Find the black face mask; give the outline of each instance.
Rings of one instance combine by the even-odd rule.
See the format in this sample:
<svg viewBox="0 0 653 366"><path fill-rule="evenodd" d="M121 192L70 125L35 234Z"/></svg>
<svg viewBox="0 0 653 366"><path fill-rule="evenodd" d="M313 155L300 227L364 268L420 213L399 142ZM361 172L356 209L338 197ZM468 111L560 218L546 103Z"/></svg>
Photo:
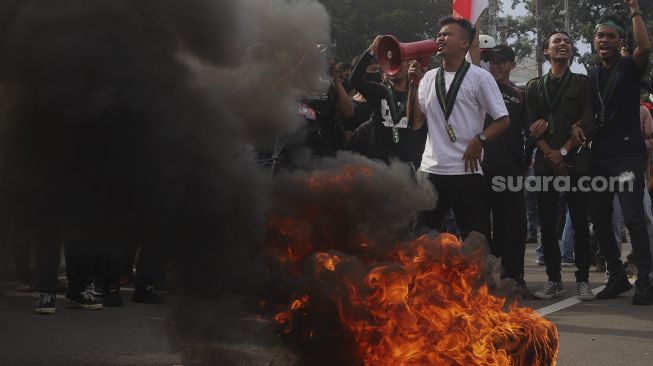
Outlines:
<svg viewBox="0 0 653 366"><path fill-rule="evenodd" d="M365 78L368 81L380 83L382 82L382 77L380 72L375 72L377 73L366 73Z"/></svg>
<svg viewBox="0 0 653 366"><path fill-rule="evenodd" d="M349 93L353 88L348 78L342 81L343 88L345 89L345 91Z"/></svg>

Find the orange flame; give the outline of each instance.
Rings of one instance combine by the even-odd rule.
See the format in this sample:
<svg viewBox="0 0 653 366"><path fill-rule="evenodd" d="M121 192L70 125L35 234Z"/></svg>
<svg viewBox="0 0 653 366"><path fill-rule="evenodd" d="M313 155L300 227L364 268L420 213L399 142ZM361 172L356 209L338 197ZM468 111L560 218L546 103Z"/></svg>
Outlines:
<svg viewBox="0 0 653 366"><path fill-rule="evenodd" d="M466 255L461 252L462 245L453 235L443 234L435 238L423 236L404 247L397 255L401 259L399 264L373 267L363 278L357 278L345 270L339 271L346 260L338 255L320 252L314 255L318 280L331 281L335 279L349 289L349 296L342 296L341 291L325 292L338 306L341 322L356 339L358 355L366 366L467 365L555 365L557 357L558 335L556 327L531 309L511 304L506 310L506 300L490 294L487 284L480 284L483 253L480 249ZM285 332L291 331L288 318L283 317L275 321L285 325ZM295 310L296 299L289 311Z"/></svg>
<svg viewBox="0 0 653 366"><path fill-rule="evenodd" d="M279 313L274 316L274 321L280 325L284 326L284 332L288 333L292 331L292 320L295 313L301 310L308 305L309 301L309 295L304 295L292 301L290 305L288 310Z"/></svg>
<svg viewBox="0 0 653 366"><path fill-rule="evenodd" d="M277 250L279 261L292 263L297 275L299 266L306 261L313 265L310 295L329 298L337 307L342 327L352 335L358 361L367 366L476 365L556 365L559 334L554 324L538 315L533 309L519 306L491 293L483 278L487 254L482 247L465 253L462 244L454 235L442 234L437 237L423 236L383 254L381 260L392 263L376 264L365 268L365 263L350 254L365 254L373 246L363 233L354 233L343 243L333 241L328 228L315 218L322 214L321 207L308 205L296 213L269 216L268 224L270 233L267 245ZM326 190L347 191L349 184L359 173L368 178L373 172L357 167L345 167L337 175L317 174L306 179L306 187L318 194ZM310 307L308 294L293 298L285 311L278 313L274 318L287 334L293 331L293 318L320 307ZM312 335L320 329L310 329L306 334Z"/></svg>

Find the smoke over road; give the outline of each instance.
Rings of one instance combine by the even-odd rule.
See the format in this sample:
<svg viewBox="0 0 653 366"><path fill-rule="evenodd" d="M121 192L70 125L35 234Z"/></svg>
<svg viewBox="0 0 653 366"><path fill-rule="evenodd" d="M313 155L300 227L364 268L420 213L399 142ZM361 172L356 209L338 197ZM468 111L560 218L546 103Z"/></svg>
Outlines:
<svg viewBox="0 0 653 366"><path fill-rule="evenodd" d="M350 201L343 212L326 211L322 223L333 228L335 238L345 240L350 228L380 242L400 234L416 211L433 206L434 193L412 182L407 165L396 163L389 167L348 153L324 160L303 159L298 172L273 178L255 162L255 147L269 145L274 137L296 131L302 123L297 114L298 91L323 89L328 60L317 44L330 44L329 19L325 9L315 1L119 0L4 0L0 5L0 80L3 92L0 113L0 167L2 174L0 201L4 223L19 222L29 226L49 224L60 226L64 239L113 240L118 242L127 238L153 242L174 256L181 298L175 313L177 339L181 344L223 341L233 336L235 327L247 327L233 314L243 310L239 304L221 304L220 294L228 290L257 295L271 276L260 254L270 210L280 213L298 209L309 199L321 208L344 198ZM351 191L316 197L301 187L304 178L319 171L325 176L346 165L371 171L372 181L353 183ZM236 361L220 349L208 345L187 352L186 364L231 364ZM234 312L218 310L217 304ZM273 334L266 327L260 332Z"/></svg>

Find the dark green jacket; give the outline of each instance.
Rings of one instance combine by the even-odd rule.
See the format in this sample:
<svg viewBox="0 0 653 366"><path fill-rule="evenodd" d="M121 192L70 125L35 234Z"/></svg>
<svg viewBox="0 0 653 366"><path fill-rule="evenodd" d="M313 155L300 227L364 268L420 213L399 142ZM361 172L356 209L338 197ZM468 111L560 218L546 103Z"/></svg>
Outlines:
<svg viewBox="0 0 653 366"><path fill-rule="evenodd" d="M570 138L572 125L579 121L586 137L591 138L595 128L595 113L592 98L592 90L591 79L585 75L573 74L568 86L555 110L550 111L546 100L544 88L544 77L530 80L525 88L527 125L529 126L539 119L549 120L552 114L554 123L554 130L552 134L547 131L540 138L545 140L551 149L560 149ZM577 153L578 147L570 150L565 160L571 167L567 169L570 174L589 174L589 150L585 148L581 150L580 154ZM534 168L535 172L548 174L553 172L544 159L542 152L538 150L536 155ZM551 87L549 92L552 100L562 82L552 79Z"/></svg>

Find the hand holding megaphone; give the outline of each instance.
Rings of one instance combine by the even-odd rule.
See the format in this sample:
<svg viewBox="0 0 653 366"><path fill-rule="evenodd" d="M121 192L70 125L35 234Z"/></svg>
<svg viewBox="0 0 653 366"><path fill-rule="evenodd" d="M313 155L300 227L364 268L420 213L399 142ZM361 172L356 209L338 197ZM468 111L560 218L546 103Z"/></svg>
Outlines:
<svg viewBox="0 0 653 366"><path fill-rule="evenodd" d="M416 60L412 60L410 64L408 71L408 76L411 83L417 85L423 76L426 67Z"/></svg>
<svg viewBox="0 0 653 366"><path fill-rule="evenodd" d="M372 53L372 54L376 56L378 51L378 46L383 36L378 35L374 40L370 46L368 47L368 51Z"/></svg>
<svg viewBox="0 0 653 366"><path fill-rule="evenodd" d="M422 67L427 67L430 57L438 54L438 46L435 40L428 40L409 43L401 43L395 37L390 35L380 37L382 38L378 40L377 53L377 59L381 68L390 75L394 75L400 71L403 63L407 61L417 60ZM411 79L412 84L418 82L413 79ZM413 72L414 77L419 76Z"/></svg>

